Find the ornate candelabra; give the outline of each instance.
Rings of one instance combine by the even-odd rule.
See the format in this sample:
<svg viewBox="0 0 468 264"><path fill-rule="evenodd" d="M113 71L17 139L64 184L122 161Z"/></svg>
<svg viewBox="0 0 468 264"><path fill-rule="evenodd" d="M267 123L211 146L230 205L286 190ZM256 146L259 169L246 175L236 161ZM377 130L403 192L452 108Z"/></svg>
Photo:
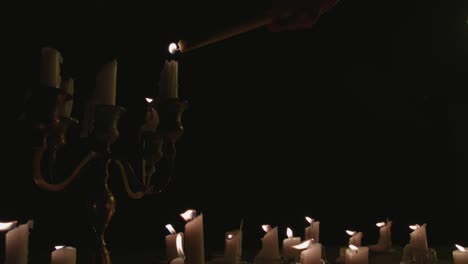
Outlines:
<svg viewBox="0 0 468 264"><path fill-rule="evenodd" d="M96 238L96 245L90 261L97 264L111 264L111 258L105 242L105 231L114 214L116 206L115 198L108 184L109 178L117 176L121 178L125 190L129 197L136 199L142 198L146 194L152 194L162 191L151 184L150 175L155 173L154 166L157 166L163 157L170 162L171 175L176 152L175 144L182 135L184 131L181 119L184 111L187 107L187 102L177 98L172 98L153 102L148 106L154 108L158 114L160 119L159 125L155 131L146 131L142 133L141 144L140 171L144 175L137 175L131 164L127 161L117 159L110 150L111 145L119 138L118 124L121 115L125 113L125 109L119 106L105 105L96 105L94 111L94 119L92 132L86 140L88 146L81 160L69 174L55 177L55 165L57 161L58 150L67 144L68 129L78 123L74 119L57 115L57 107L72 98L63 90L51 87L40 87L33 94L26 112L26 121L30 128L32 140L32 174L35 183L40 189L51 192L64 191L73 181L83 181L85 199L90 221L93 227ZM143 191L132 191L129 178L143 177L142 183ZM114 164L117 168L118 175L112 175L113 170L108 169ZM60 183L53 180L58 178L63 179ZM70 166L77 163L70 162Z"/></svg>

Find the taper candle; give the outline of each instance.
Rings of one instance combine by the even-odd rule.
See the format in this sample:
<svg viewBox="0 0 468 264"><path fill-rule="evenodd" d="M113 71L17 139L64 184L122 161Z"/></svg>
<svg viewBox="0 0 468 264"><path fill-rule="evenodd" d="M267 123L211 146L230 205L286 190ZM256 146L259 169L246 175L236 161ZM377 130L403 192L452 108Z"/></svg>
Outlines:
<svg viewBox="0 0 468 264"><path fill-rule="evenodd" d="M101 70L99 72L96 77L96 87L94 95L94 104L99 105L115 105L116 101L116 94L117 72L117 64L118 66L117 60L112 60L112 61L102 66Z"/></svg>
<svg viewBox="0 0 468 264"><path fill-rule="evenodd" d="M205 264L204 249L204 239L203 216L202 214L196 216L196 210L188 210L180 216L186 221L188 221L185 226L184 236L185 242L184 241L186 259L188 263L193 264Z"/></svg>
<svg viewBox="0 0 468 264"><path fill-rule="evenodd" d="M72 110L73 104L74 84L74 80L75 79L71 78L61 82L60 88L65 92L72 97L70 100L67 100L58 106L57 112L59 116L68 117L70 117Z"/></svg>
<svg viewBox="0 0 468 264"><path fill-rule="evenodd" d="M159 88L159 98L161 99L174 98L178 98L178 62L174 60L169 60L171 61L166 60L160 75Z"/></svg>
<svg viewBox="0 0 468 264"><path fill-rule="evenodd" d="M59 51L51 47L43 47L41 50L40 76L40 84L43 86L50 87L59 88L61 80L60 71L60 66L63 61L63 59Z"/></svg>

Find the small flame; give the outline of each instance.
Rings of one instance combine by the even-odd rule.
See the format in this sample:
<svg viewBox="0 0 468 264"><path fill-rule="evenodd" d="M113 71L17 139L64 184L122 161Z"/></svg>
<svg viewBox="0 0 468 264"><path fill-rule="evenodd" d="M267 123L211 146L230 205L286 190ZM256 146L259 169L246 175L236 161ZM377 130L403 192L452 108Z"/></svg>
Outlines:
<svg viewBox="0 0 468 264"><path fill-rule="evenodd" d="M297 245L291 247L299 250L303 250L306 249L312 244L314 240L312 239L308 239L310 240L307 240Z"/></svg>
<svg viewBox="0 0 468 264"><path fill-rule="evenodd" d="M171 234L176 234L176 232L172 225L170 224L168 224L165 226Z"/></svg>
<svg viewBox="0 0 468 264"><path fill-rule="evenodd" d="M183 238L181 234L179 234L181 233L177 234L176 241L176 246L179 257L184 257L183 242Z"/></svg>
<svg viewBox="0 0 468 264"><path fill-rule="evenodd" d="M417 224L415 225L410 225L409 227L410 229L415 230L421 227Z"/></svg>
<svg viewBox="0 0 468 264"><path fill-rule="evenodd" d="M312 224L314 220L314 219L311 218L306 216L305 218L308 223Z"/></svg>
<svg viewBox="0 0 468 264"><path fill-rule="evenodd" d="M262 225L262 229L266 232L270 231L271 229L270 225Z"/></svg>
<svg viewBox="0 0 468 264"><path fill-rule="evenodd" d="M171 54L175 54L179 49L176 43L170 43L169 47L168 48L168 49Z"/></svg>
<svg viewBox="0 0 468 264"><path fill-rule="evenodd" d="M149 103L150 103L154 100L151 98L145 98L145 100Z"/></svg>
<svg viewBox="0 0 468 264"><path fill-rule="evenodd" d="M189 221L195 218L196 212L196 210L190 209L185 212L179 215L186 221Z"/></svg>
<svg viewBox="0 0 468 264"><path fill-rule="evenodd" d="M465 248L457 244L455 244L455 247L459 250L463 252L467 252Z"/></svg>
<svg viewBox="0 0 468 264"><path fill-rule="evenodd" d="M358 251L359 248L354 245L350 244L349 247L349 248L354 251Z"/></svg>
<svg viewBox="0 0 468 264"><path fill-rule="evenodd" d="M378 222L380 223L376 223L377 228L378 227L382 227L386 225L386 223L384 222Z"/></svg>
<svg viewBox="0 0 468 264"><path fill-rule="evenodd" d="M55 246L55 249L58 250L66 247L62 245L60 246Z"/></svg>
<svg viewBox="0 0 468 264"><path fill-rule="evenodd" d="M286 234L287 232L287 236L288 238L292 238L293 236L293 232L288 226L287 230Z"/></svg>
<svg viewBox="0 0 468 264"><path fill-rule="evenodd" d="M228 234L227 239L230 240L234 237L233 234Z"/></svg>
<svg viewBox="0 0 468 264"><path fill-rule="evenodd" d="M0 222L0 231L5 231L9 230L15 226L17 225L17 221L13 221L9 222Z"/></svg>
<svg viewBox="0 0 468 264"><path fill-rule="evenodd" d="M357 231L354 231L346 230L346 233L351 236L352 236L357 233L355 232Z"/></svg>

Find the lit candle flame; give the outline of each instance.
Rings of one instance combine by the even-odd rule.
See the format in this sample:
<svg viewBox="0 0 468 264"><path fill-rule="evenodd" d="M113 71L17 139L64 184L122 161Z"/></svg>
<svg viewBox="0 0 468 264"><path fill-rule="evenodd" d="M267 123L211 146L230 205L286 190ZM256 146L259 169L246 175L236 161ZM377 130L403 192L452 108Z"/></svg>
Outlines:
<svg viewBox="0 0 468 264"><path fill-rule="evenodd" d="M410 225L409 227L410 229L415 230L421 227L417 224L415 225Z"/></svg>
<svg viewBox="0 0 468 264"><path fill-rule="evenodd" d="M234 237L233 234L228 234L227 237L228 240L230 240Z"/></svg>
<svg viewBox="0 0 468 264"><path fill-rule="evenodd" d="M455 244L455 247L459 250L463 252L467 252L465 248L457 244Z"/></svg>
<svg viewBox="0 0 468 264"><path fill-rule="evenodd" d="M293 232L288 226L287 230L286 234L287 232L287 236L288 238L292 238L293 236Z"/></svg>
<svg viewBox="0 0 468 264"><path fill-rule="evenodd" d="M195 219L196 211L197 210L190 209L185 212L179 215L186 221L189 221L193 219L194 217Z"/></svg>
<svg viewBox="0 0 468 264"><path fill-rule="evenodd" d="M176 234L176 232L172 225L170 224L168 224L165 226L171 234Z"/></svg>
<svg viewBox="0 0 468 264"><path fill-rule="evenodd" d="M314 220L314 219L311 218L306 216L305 218L308 223L312 224Z"/></svg>
<svg viewBox="0 0 468 264"><path fill-rule="evenodd" d="M357 233L355 232L357 231L354 231L346 230L346 233L351 236L352 236Z"/></svg>
<svg viewBox="0 0 468 264"><path fill-rule="evenodd" d="M181 234L179 234L181 233L177 234L176 241L176 246L179 257L184 257L183 243L183 239Z"/></svg>
<svg viewBox="0 0 468 264"><path fill-rule="evenodd" d="M350 244L349 247L349 248L354 251L358 251L359 248L354 245Z"/></svg>
<svg viewBox="0 0 468 264"><path fill-rule="evenodd" d="M175 54L179 49L176 43L170 43L169 47L168 48L168 49L171 54Z"/></svg>
<svg viewBox="0 0 468 264"><path fill-rule="evenodd" d="M66 247L62 245L60 246L55 246L55 248L56 250L61 249Z"/></svg>
<svg viewBox="0 0 468 264"><path fill-rule="evenodd" d="M145 100L149 103L150 103L154 100L151 98L145 98Z"/></svg>
<svg viewBox="0 0 468 264"><path fill-rule="evenodd" d="M303 250L306 249L312 244L314 240L312 239L308 239L310 240L307 240L297 245L291 247L299 250Z"/></svg>
<svg viewBox="0 0 468 264"><path fill-rule="evenodd" d="M271 229L270 225L262 225L262 229L266 232L270 231Z"/></svg>
<svg viewBox="0 0 468 264"><path fill-rule="evenodd" d="M17 225L17 221L13 221L9 222L0 222L0 231L5 231L9 230L15 226Z"/></svg>
<svg viewBox="0 0 468 264"><path fill-rule="evenodd" d="M378 227L382 227L386 225L386 223L384 222L378 222L380 223L376 223L377 228Z"/></svg>

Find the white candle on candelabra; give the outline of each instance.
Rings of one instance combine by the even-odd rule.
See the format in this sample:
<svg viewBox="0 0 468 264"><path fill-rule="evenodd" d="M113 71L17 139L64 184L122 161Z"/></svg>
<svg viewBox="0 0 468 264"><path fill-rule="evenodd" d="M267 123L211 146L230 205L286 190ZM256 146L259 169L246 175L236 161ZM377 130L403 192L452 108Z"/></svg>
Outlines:
<svg viewBox="0 0 468 264"><path fill-rule="evenodd" d="M156 131L159 124L159 117L158 113L155 109L151 104L154 100L151 98L146 98L147 103L148 103L146 111L145 119L145 123L142 128L142 131L147 132L154 132Z"/></svg>
<svg viewBox="0 0 468 264"><path fill-rule="evenodd" d="M30 228L32 228L33 222L28 220L28 223L19 226L7 232L6 237L6 249L5 264L28 264L28 254L29 238Z"/></svg>
<svg viewBox="0 0 468 264"><path fill-rule="evenodd" d="M266 233L262 239L262 246L260 251L258 255L256 255L264 260L262 261L276 260L280 258L279 252L278 237L278 228L274 226L273 230L269 225L262 225L262 228Z"/></svg>
<svg viewBox="0 0 468 264"><path fill-rule="evenodd" d="M412 248L412 249L425 252L428 251L428 247L426 229L426 223L421 226L416 224L409 227L414 231L410 233L410 244Z"/></svg>
<svg viewBox="0 0 468 264"><path fill-rule="evenodd" d="M299 237L293 237L293 232L288 226L287 231L287 236L288 237L283 240L282 251L284 257L290 259L294 259L298 260L300 256L300 252L294 248L292 247L301 243L301 238Z"/></svg>
<svg viewBox="0 0 468 264"><path fill-rule="evenodd" d="M174 60L169 60L171 61L166 60L160 75L159 88L159 98L163 99L172 98L178 98L178 62Z"/></svg>
<svg viewBox="0 0 468 264"><path fill-rule="evenodd" d="M177 233L171 224L167 224L166 227L169 230L170 234L165 236L166 252L166 256L168 261L170 261L178 257L179 256L176 243L176 237L180 235L183 239L183 233Z"/></svg>
<svg viewBox="0 0 468 264"><path fill-rule="evenodd" d="M391 232L392 222L393 221L389 221L385 222L380 222L375 225L380 228L379 233L379 238L377 244L369 246L369 249L372 251L381 252L389 250L392 246Z"/></svg>
<svg viewBox="0 0 468 264"><path fill-rule="evenodd" d="M468 264L468 249L456 244L457 245L455 245L457 249L452 252L454 263L455 264Z"/></svg>
<svg viewBox="0 0 468 264"><path fill-rule="evenodd" d="M305 241L300 244L293 246L294 249L298 250L302 250L302 252L300 252L300 263L303 264L320 264L322 263L321 259L322 248L320 243L314 243L313 239L310 239Z"/></svg>
<svg viewBox="0 0 468 264"><path fill-rule="evenodd" d="M60 66L63 61L63 59L59 51L51 47L44 47L41 51L40 75L40 83L42 86L58 88L60 85L61 80L60 73Z"/></svg>
<svg viewBox="0 0 468 264"><path fill-rule="evenodd" d="M183 237L181 233L178 233L176 237L176 247L178 255L179 256L175 258L168 263L172 264L184 264L185 262L185 256L183 248Z"/></svg>
<svg viewBox="0 0 468 264"><path fill-rule="evenodd" d="M369 251L368 247L358 247L354 245L350 244L348 249L346 249L346 258L345 263L348 264L368 264L368 257Z"/></svg>
<svg viewBox="0 0 468 264"><path fill-rule="evenodd" d="M115 105L116 101L116 94L117 72L117 64L118 66L117 60L112 60L112 61L104 65L99 72L96 77L96 87L94 97L94 104L99 105Z"/></svg>
<svg viewBox="0 0 468 264"><path fill-rule="evenodd" d="M359 247L361 246L362 236L363 238L363 234L362 232L358 232L354 231L346 230L346 233L352 237L349 238L349 242L348 245L353 245Z"/></svg>
<svg viewBox="0 0 468 264"><path fill-rule="evenodd" d="M61 116L66 117L70 117L72 111L73 103L73 99L69 99L71 100L67 100L58 106L57 113ZM70 96L73 97L74 91L74 79L70 78L61 82L61 86L60 88Z"/></svg>
<svg viewBox="0 0 468 264"><path fill-rule="evenodd" d="M204 238L203 219L203 215L196 216L196 210L188 210L180 216L186 221L188 221L185 226L184 236L185 240L185 250L187 262L191 264L205 264L204 249Z"/></svg>
<svg viewBox="0 0 468 264"><path fill-rule="evenodd" d="M224 258L225 262L230 263L237 263L241 260L242 254L242 224L240 229L233 230L226 232L225 237L225 241Z"/></svg>
<svg viewBox="0 0 468 264"><path fill-rule="evenodd" d="M314 239L315 243L320 243L319 242L320 222L315 220L307 216L305 217L306 221L311 225L305 228L305 240Z"/></svg>
<svg viewBox="0 0 468 264"><path fill-rule="evenodd" d="M52 252L51 257L51 264L76 264L76 248L68 246L69 247L61 246L56 246L54 251Z"/></svg>

